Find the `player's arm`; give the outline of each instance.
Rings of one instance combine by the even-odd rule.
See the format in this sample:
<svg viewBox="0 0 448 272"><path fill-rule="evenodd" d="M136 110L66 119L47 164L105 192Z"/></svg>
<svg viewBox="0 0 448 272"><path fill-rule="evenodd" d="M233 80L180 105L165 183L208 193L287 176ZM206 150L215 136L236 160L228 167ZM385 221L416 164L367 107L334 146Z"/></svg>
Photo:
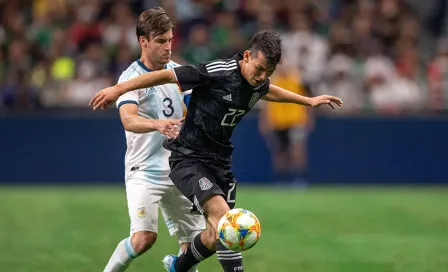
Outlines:
<svg viewBox="0 0 448 272"><path fill-rule="evenodd" d="M343 102L338 98L333 96L327 95L323 95L315 97L308 97L299 95L272 84L270 84L268 93L263 97L264 100L272 102L291 103L303 105L308 106L317 107L324 104L328 105L334 109L334 104L341 106Z"/></svg>
<svg viewBox="0 0 448 272"><path fill-rule="evenodd" d="M193 89L197 86L207 84L210 78L204 64L199 64L197 65L189 65L176 67L172 69L166 69L143 74L129 80L104 89L95 94L95 95L88 104L93 107L94 110L98 108L106 108L112 104L117 100L119 96L127 92L134 90L156 86L171 83L177 83L182 90L186 90Z"/></svg>
<svg viewBox="0 0 448 272"><path fill-rule="evenodd" d="M96 93L89 103L90 106L93 106L93 109L101 108L103 109L113 104L117 100L119 96L124 94L127 92L134 90L152 87L169 83L176 83L177 81L176 77L174 73L173 69L165 69L161 70L143 74L123 82L119 83L114 86L106 88Z"/></svg>
<svg viewBox="0 0 448 272"><path fill-rule="evenodd" d="M120 117L125 130L132 132L139 133L145 133L154 131L158 131L163 134L171 138L177 137L179 130L179 128L182 124L182 120L175 119L161 120L148 119L138 115L138 105L131 103L121 105L119 109Z"/></svg>

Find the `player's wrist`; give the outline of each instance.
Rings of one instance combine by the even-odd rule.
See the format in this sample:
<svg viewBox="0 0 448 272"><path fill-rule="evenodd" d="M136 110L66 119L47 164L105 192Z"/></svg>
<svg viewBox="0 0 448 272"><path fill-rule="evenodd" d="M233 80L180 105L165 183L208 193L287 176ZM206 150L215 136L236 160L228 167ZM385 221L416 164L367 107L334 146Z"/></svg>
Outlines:
<svg viewBox="0 0 448 272"><path fill-rule="evenodd" d="M303 96L303 100L302 103L306 106L313 106L313 98L311 97L307 97Z"/></svg>
<svg viewBox="0 0 448 272"><path fill-rule="evenodd" d="M148 120L149 122L149 128L153 131L160 131L160 123L159 121L161 120Z"/></svg>
<svg viewBox="0 0 448 272"><path fill-rule="evenodd" d="M116 90L118 95L120 96L126 93L127 91L124 85L122 84L124 83L119 83L115 85L115 90Z"/></svg>

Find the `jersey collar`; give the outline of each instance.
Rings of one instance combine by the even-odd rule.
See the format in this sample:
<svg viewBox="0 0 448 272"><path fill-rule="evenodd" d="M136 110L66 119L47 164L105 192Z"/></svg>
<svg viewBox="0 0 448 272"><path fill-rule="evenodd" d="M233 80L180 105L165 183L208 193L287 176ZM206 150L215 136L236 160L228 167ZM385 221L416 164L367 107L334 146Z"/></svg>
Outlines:
<svg viewBox="0 0 448 272"><path fill-rule="evenodd" d="M151 72L154 71L150 69L141 62L140 59L137 59L137 64L143 69L147 72ZM167 65L165 65L164 68L165 70L167 67Z"/></svg>

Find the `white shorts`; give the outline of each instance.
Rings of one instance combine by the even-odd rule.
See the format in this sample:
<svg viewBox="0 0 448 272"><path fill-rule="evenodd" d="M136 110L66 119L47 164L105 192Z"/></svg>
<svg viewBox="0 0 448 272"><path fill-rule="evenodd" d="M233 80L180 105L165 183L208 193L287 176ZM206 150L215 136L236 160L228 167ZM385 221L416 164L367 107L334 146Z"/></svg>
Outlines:
<svg viewBox="0 0 448 272"><path fill-rule="evenodd" d="M156 233L158 232L158 208L160 207L163 216L167 227L171 236L176 232L179 243L192 242L194 237L206 227L205 218L201 215L190 214L192 203L186 197L182 195L174 185L162 185L154 184L142 179L135 178L126 181L126 190L129 214L131 223L130 230L130 234L141 231L150 231Z"/></svg>

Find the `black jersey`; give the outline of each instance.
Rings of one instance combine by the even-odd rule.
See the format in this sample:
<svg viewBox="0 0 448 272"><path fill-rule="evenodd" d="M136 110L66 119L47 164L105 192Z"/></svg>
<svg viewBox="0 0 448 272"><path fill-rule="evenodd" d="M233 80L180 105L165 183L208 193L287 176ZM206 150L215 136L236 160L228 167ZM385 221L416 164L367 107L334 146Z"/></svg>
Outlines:
<svg viewBox="0 0 448 272"><path fill-rule="evenodd" d="M193 89L185 121L177 138L165 141L164 147L172 151L176 151L189 156L212 157L229 160L233 151L233 146L230 141L234 128L262 96L266 95L269 89L269 79L255 87L250 85L244 78L241 73L239 62L242 58L242 54L237 54L233 58L202 63L195 65L188 65L174 68L178 83L183 91Z"/></svg>

